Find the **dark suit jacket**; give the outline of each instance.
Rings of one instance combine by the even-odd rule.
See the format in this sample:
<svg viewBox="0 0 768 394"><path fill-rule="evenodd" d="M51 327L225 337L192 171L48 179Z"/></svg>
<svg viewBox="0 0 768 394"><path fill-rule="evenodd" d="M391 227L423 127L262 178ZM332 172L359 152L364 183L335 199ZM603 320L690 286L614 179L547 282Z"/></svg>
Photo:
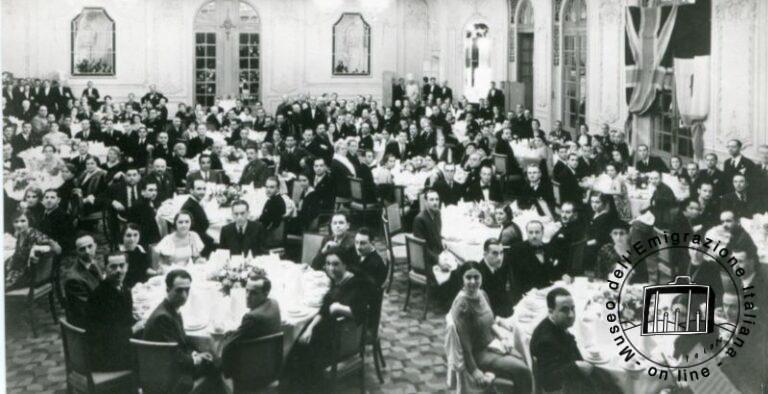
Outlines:
<svg viewBox="0 0 768 394"><path fill-rule="evenodd" d="M191 139L188 143L188 157L192 157L196 156L204 151L204 150L212 148L213 144L213 138L206 136L204 140L200 139L198 135L198 137Z"/></svg>
<svg viewBox="0 0 768 394"><path fill-rule="evenodd" d="M139 201L126 211L125 216L126 220L130 223L134 223L140 226L140 242L144 247L148 247L149 245L158 243L161 239L159 229L156 220L156 208L149 201L142 197Z"/></svg>
<svg viewBox="0 0 768 394"><path fill-rule="evenodd" d="M267 299L264 303L247 312L242 318L240 327L235 331L227 335L222 342L221 346L222 350L222 372L229 377L235 365L236 360L232 359L230 350L236 347L238 343L245 340L258 338L277 333L281 331L281 315L279 306L277 302L271 299Z"/></svg>
<svg viewBox="0 0 768 394"><path fill-rule="evenodd" d="M353 175L349 168L334 158L330 166L332 183L333 183L336 197L349 198L350 196L350 188L349 177L353 176Z"/></svg>
<svg viewBox="0 0 768 394"><path fill-rule="evenodd" d="M92 110L96 111L98 108L98 101L100 97L100 93L99 93L98 89L94 88L89 89L85 88L82 92L81 96L87 97L89 105L90 105Z"/></svg>
<svg viewBox="0 0 768 394"><path fill-rule="evenodd" d="M464 185L458 183L454 181L450 186L443 176L441 174L432 186L437 191L440 196L441 202L447 205L453 205L457 204L459 200L463 197L464 191Z"/></svg>
<svg viewBox="0 0 768 394"><path fill-rule="evenodd" d="M301 164L301 160L306 157L307 157L308 153L302 148L294 147L293 152L290 153L286 150L283 151L280 156L280 171L287 171L296 174L303 172L303 168Z"/></svg>
<svg viewBox="0 0 768 394"><path fill-rule="evenodd" d="M707 169L699 170L699 175L693 186L696 190L705 180L713 184L713 194L715 198L723 195L727 192L731 190L732 186L730 184L732 180L726 180L725 174L720 169L716 169L710 174Z"/></svg>
<svg viewBox="0 0 768 394"><path fill-rule="evenodd" d="M153 171L145 177L145 181L151 180L157 184L158 188L158 192L157 197L155 201L157 205L161 204L165 200L172 198L175 192L175 184L172 177L166 169L166 173L161 175Z"/></svg>
<svg viewBox="0 0 768 394"><path fill-rule="evenodd" d="M560 202L569 201L576 203L580 205L583 199L583 191L579 184L579 179L576 171L573 171L569 166L559 161L555 166L553 172L553 177L555 181L559 183L560 197Z"/></svg>
<svg viewBox="0 0 768 394"><path fill-rule="evenodd" d="M336 241L337 245L336 247L339 251L340 257L350 268L356 261L360 261L356 253L354 242L355 234L350 231L348 231L342 235L341 239ZM321 243L321 247L317 254L313 259L312 266L315 270L322 270L325 263L323 254L320 252L328 242L334 240L334 236L331 234L326 236L325 236Z"/></svg>
<svg viewBox="0 0 768 394"><path fill-rule="evenodd" d="M227 184L228 180L226 176L223 171L217 170L209 170L207 182L219 184ZM195 180L199 179L203 179L202 171L199 170L189 173L186 178L186 185L188 189L192 188Z"/></svg>
<svg viewBox="0 0 768 394"><path fill-rule="evenodd" d="M744 200L740 200L737 196L735 190L722 196L720 200L720 205L721 211L730 210L738 217L752 218L755 213L760 213L764 210L765 204L760 200L764 200L765 195L758 197L756 193L744 192Z"/></svg>
<svg viewBox="0 0 768 394"><path fill-rule="evenodd" d="M24 162L21 158L14 156L10 157L8 157L4 158L4 169L7 169L11 171L16 171L14 170L24 168L26 167Z"/></svg>
<svg viewBox="0 0 768 394"><path fill-rule="evenodd" d="M399 144L395 141L388 143L385 149L385 155L390 155L390 154L394 156L398 159L402 161L408 159L414 155L414 150L411 144L406 143L404 149L400 149Z"/></svg>
<svg viewBox="0 0 768 394"><path fill-rule="evenodd" d="M188 165L182 158L172 155L169 159L167 164L171 171L174 181L174 187L178 188L186 186L186 178L185 178L189 171Z"/></svg>
<svg viewBox="0 0 768 394"><path fill-rule="evenodd" d="M755 174L757 166L752 160L742 155L738 165L734 166L732 158L726 159L723 164L723 174L726 188L725 191L733 191L733 187L732 183L734 174L744 174L749 184L752 184L755 179Z"/></svg>
<svg viewBox="0 0 768 394"><path fill-rule="evenodd" d="M29 137L25 137L20 133L15 135L11 139L11 144L13 149L13 153L16 157L20 153L28 149L39 145L40 143L39 139L33 135L35 133L30 133Z"/></svg>
<svg viewBox="0 0 768 394"><path fill-rule="evenodd" d="M331 211L334 209L334 205L336 193L330 175L326 173L319 182L316 183L316 176L310 181L315 189L313 193L318 202L319 208L322 210Z"/></svg>
<svg viewBox="0 0 768 394"><path fill-rule="evenodd" d="M266 231L271 231L278 227L281 223L286 211L286 205L281 195L277 194L268 199L258 220L263 226Z"/></svg>
<svg viewBox="0 0 768 394"><path fill-rule="evenodd" d="M554 324L547 316L533 331L530 344L531 355L534 360L533 371L536 380L546 391L555 391L562 388L567 384L581 380L581 374L574 361L583 360L573 335Z"/></svg>
<svg viewBox="0 0 768 394"><path fill-rule="evenodd" d="M245 228L245 235L240 234L237 230L236 224L233 222L226 225L222 228L219 243L220 248L229 250L231 255L247 254L250 251L252 255L256 256L263 252L263 243L264 239L263 229L261 223L257 221L251 221L249 220Z"/></svg>
<svg viewBox="0 0 768 394"><path fill-rule="evenodd" d="M635 160L635 167L639 173L646 173L652 171L657 171L661 173L670 172L667 166L662 159L656 156L650 155L648 157L648 163L641 162L637 157Z"/></svg>
<svg viewBox="0 0 768 394"><path fill-rule="evenodd" d="M555 201L554 195L551 184L550 184L543 179L541 179L536 190L535 191L528 181L522 182L518 195L522 198L530 199L535 202L540 198L546 202L550 211L554 213ZM539 214L544 214L543 207L539 209Z"/></svg>
<svg viewBox="0 0 768 394"><path fill-rule="evenodd" d="M73 223L73 219L61 207L57 207L49 213L44 213L41 222L38 227L40 231L47 235L58 243L65 252L73 250L74 246L75 233Z"/></svg>
<svg viewBox="0 0 768 394"><path fill-rule="evenodd" d="M430 260L430 264L437 264L439 255L443 250L441 231L442 227L441 217L439 212L433 215L429 210L424 210L415 216L413 223L413 235L418 238L425 240L426 244L427 255Z"/></svg>
<svg viewBox="0 0 768 394"><path fill-rule="evenodd" d="M387 266L377 251L373 250L362 259L356 252L354 263L350 265L350 269L355 275L364 277L373 285L378 289L383 285L387 278L388 272Z"/></svg>
<svg viewBox="0 0 768 394"><path fill-rule="evenodd" d="M600 172L599 167L598 159L597 158L586 160L580 156L579 161L577 168L577 174L579 178L583 178L583 177L592 175L596 175Z"/></svg>
<svg viewBox="0 0 768 394"><path fill-rule="evenodd" d="M87 337L89 354L92 368L96 371L116 371L133 369L134 357L129 341L132 335L132 327L134 323L132 297L130 288L126 285L119 290L109 282L104 281L99 284L88 299L86 311L87 320L85 328Z"/></svg>
<svg viewBox="0 0 768 394"><path fill-rule="evenodd" d="M192 376L194 368L192 353L195 349L193 344L185 334L182 316L169 305L166 299L154 310L146 322L143 336L144 340L158 342L174 342L178 344L176 355L176 361L183 374L176 383L174 381L167 391L176 393L187 392L192 388Z"/></svg>
<svg viewBox="0 0 768 394"><path fill-rule="evenodd" d="M546 288L555 280L562 276L565 271L562 263L556 262L550 248L545 245L540 247L544 254L544 263L540 262L536 256L537 248L527 241L514 245L511 250L511 255L515 256L515 260L512 268L512 275L514 286L514 293L520 296L533 288Z"/></svg>
<svg viewBox="0 0 768 394"><path fill-rule="evenodd" d="M485 199L480 179L476 179L473 183L469 185L465 194L465 201L484 201ZM496 179L492 179L488 187L489 193L488 197L490 201L497 202L503 202L503 192L500 184Z"/></svg>
<svg viewBox="0 0 768 394"><path fill-rule="evenodd" d="M264 187L267 178L273 174L262 160L257 159L248 163L245 167L238 183L241 185L251 184L256 188Z"/></svg>
<svg viewBox="0 0 768 394"><path fill-rule="evenodd" d="M518 300L511 292L511 264L507 261L503 261L501 265L495 272L491 272L491 268L484 261L480 261L480 272L482 276L482 288L488 296L494 315L498 316L507 317L512 314L512 308Z"/></svg>
<svg viewBox="0 0 768 394"><path fill-rule="evenodd" d="M498 107L504 110L505 98L503 92L499 89L493 89L489 91L487 97L488 103L490 107Z"/></svg>
<svg viewBox="0 0 768 394"><path fill-rule="evenodd" d="M81 131L77 132L74 136L75 139L78 139L86 141L97 142L102 142L102 136L101 132L97 131L92 127L88 130L88 134L89 135L85 136L83 131Z"/></svg>
<svg viewBox="0 0 768 394"><path fill-rule="evenodd" d="M78 327L85 327L87 322L87 307L89 298L101 281L101 277L96 277L89 271L76 259L71 267L63 272L61 280L66 301L66 317L68 322Z"/></svg>

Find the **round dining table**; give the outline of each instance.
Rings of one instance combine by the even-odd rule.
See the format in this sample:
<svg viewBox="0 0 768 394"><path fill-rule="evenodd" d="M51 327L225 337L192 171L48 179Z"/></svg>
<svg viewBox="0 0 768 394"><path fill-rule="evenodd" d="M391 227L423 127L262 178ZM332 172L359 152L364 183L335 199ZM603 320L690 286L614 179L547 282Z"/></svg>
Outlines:
<svg viewBox="0 0 768 394"><path fill-rule="evenodd" d="M220 346L227 333L235 330L239 327L242 317L248 310L245 289L238 287L232 288L228 294L224 293L220 282L211 278L227 264L250 264L265 271L272 284L272 288L269 297L277 302L280 308L284 338L284 353L285 357L308 322L318 313L322 299L330 286L330 281L323 271L315 271L306 266L283 260L274 255L258 256L248 263L239 256L241 263L235 263L235 258L218 257L219 253L215 252L206 263L189 265L182 267L166 267L165 273L175 268L182 268L188 271L192 277L192 285L187 302L180 310L184 323L185 332L196 346L197 350L210 352L215 358L220 359L222 350ZM135 314L146 320L166 296L163 274L152 278L145 283L136 284L132 290Z"/></svg>

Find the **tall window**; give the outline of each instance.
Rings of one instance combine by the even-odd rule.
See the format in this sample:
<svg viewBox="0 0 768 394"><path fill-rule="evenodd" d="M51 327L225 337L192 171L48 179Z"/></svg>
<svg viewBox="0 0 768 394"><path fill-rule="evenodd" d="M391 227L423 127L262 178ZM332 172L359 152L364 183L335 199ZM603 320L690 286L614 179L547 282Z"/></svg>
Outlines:
<svg viewBox="0 0 768 394"><path fill-rule="evenodd" d="M246 104L258 100L260 93L260 21L257 11L245 0L211 0L203 5L196 14L194 23L195 37L195 57L194 82L195 102L205 105L212 105L217 97L227 100L242 99Z"/></svg>
<svg viewBox="0 0 768 394"><path fill-rule="evenodd" d="M216 93L216 33L208 32L210 33L195 33L195 101L201 105L210 106L214 104Z"/></svg>
<svg viewBox="0 0 768 394"><path fill-rule="evenodd" d="M674 91L670 89L665 89L657 92L654 111L653 122L653 128L654 132L653 141L653 146L657 150L670 155L675 155L693 159L694 152L693 147L693 140L690 129L685 127L680 127L680 116L674 100Z"/></svg>
<svg viewBox="0 0 768 394"><path fill-rule="evenodd" d="M566 130L578 130L580 124L586 123L586 73L587 51L587 34L586 30L587 14L586 4L584 0L568 0L562 13L563 27L563 54L562 58L563 72L563 87L562 91L563 103L563 125Z"/></svg>

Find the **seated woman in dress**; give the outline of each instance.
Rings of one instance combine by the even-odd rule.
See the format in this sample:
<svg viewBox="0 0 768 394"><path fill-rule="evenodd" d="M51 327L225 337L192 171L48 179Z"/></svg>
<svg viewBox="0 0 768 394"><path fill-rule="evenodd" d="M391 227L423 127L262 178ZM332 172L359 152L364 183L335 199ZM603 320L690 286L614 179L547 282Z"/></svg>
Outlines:
<svg viewBox="0 0 768 394"><path fill-rule="evenodd" d="M99 198L106 192L107 186L106 172L99 167L98 159L90 155L86 160L84 172L79 176L76 183L81 192L82 201L80 215L85 216L97 212L101 207L102 200Z"/></svg>
<svg viewBox="0 0 768 394"><path fill-rule="evenodd" d="M59 206L72 217L77 217L77 213L79 205L79 200L80 196L77 194L79 190L75 179L76 168L74 164L66 163L60 167L60 174L64 182L58 187L58 194L61 200Z"/></svg>
<svg viewBox="0 0 768 394"><path fill-rule="evenodd" d="M608 279L609 274L613 273L616 262L622 260L621 256L625 254L630 249L629 240L629 227L624 221L615 221L611 226L610 232L611 242L604 245L599 249L597 257L597 263L595 269L595 277L599 279Z"/></svg>
<svg viewBox="0 0 768 394"><path fill-rule="evenodd" d="M614 163L608 163L605 167L604 173L599 176L595 181L592 188L594 191L612 196L611 203L612 207L621 220L627 221L631 220L631 211L626 182L619 172Z"/></svg>
<svg viewBox="0 0 768 394"><path fill-rule="evenodd" d="M686 175L684 165L683 167L682 159L678 156L674 155L669 158L669 174L673 176L677 176L677 177Z"/></svg>
<svg viewBox="0 0 768 394"><path fill-rule="evenodd" d="M19 209L27 212L28 218L33 226L39 224L43 217L45 209L42 203L43 192L39 187L30 187L25 191L23 199L19 204Z"/></svg>
<svg viewBox="0 0 768 394"><path fill-rule="evenodd" d="M65 132L60 131L60 127L58 123L53 122L49 124L49 129L47 133L42 137L42 141L43 145L51 145L59 149L63 145L68 144L69 137Z"/></svg>
<svg viewBox="0 0 768 394"><path fill-rule="evenodd" d="M106 173L105 178L109 186L123 177L126 170L126 163L122 159L122 153L119 147L112 146L108 149L106 162L104 163L103 168Z"/></svg>
<svg viewBox="0 0 768 394"><path fill-rule="evenodd" d="M9 257L5 264L5 287L6 291L20 288L29 287L32 283L34 272L33 268L42 253L47 253L51 252L57 255L61 253L61 247L53 240L33 227L30 222L31 220L28 212L19 212L12 217L12 221L16 240L15 250L13 255Z"/></svg>
<svg viewBox="0 0 768 394"><path fill-rule="evenodd" d="M454 162L454 156L453 149L449 146L446 145L446 137L441 133L436 135L436 146L429 149L428 155L434 158L436 162L443 162L451 164L455 163Z"/></svg>
<svg viewBox="0 0 768 394"><path fill-rule="evenodd" d="M143 283L153 276L159 275L161 271L152 267L150 254L140 244L140 227L134 223L128 223L122 233L122 242L120 245L120 251L125 254L128 265L127 272L124 281L124 285L131 289L136 283Z"/></svg>
<svg viewBox="0 0 768 394"><path fill-rule="evenodd" d="M204 247L203 241L197 233L191 230L192 221L192 217L190 213L185 211L180 211L174 218L175 229L161 240L156 247L157 252L163 265L186 265L188 261L198 262L201 258L201 252Z"/></svg>
<svg viewBox="0 0 768 394"><path fill-rule="evenodd" d="M504 322L493 315L487 294L482 290L482 276L479 263L474 262L467 262L461 266L457 272L458 277L462 279L463 287L454 300L449 313L455 325L461 345L466 370L478 385L483 386L493 382L485 372L491 372L497 377L513 381L515 386L516 392L527 393L531 391L531 382L530 371L523 360L511 355L511 348L502 337ZM502 343L499 347L489 347L493 343Z"/></svg>
<svg viewBox="0 0 768 394"><path fill-rule="evenodd" d="M513 217L511 209L507 205L507 207L495 209L494 216L496 221L502 228L499 238L500 241L505 248L509 247L523 240L521 230L517 224L512 221Z"/></svg>
<svg viewBox="0 0 768 394"><path fill-rule="evenodd" d="M54 145L47 144L49 145L44 145L42 150L43 154L43 159L38 162L37 166L36 171L45 172L50 175L57 175L61 167L65 162L57 156L58 150Z"/></svg>
<svg viewBox="0 0 768 394"><path fill-rule="evenodd" d="M347 269L347 264L340 256L336 249L329 249L324 255L324 269L331 281L331 287L323 298L319 313L309 322L288 356L284 372L285 376L281 381L290 384L288 392L325 392L327 388L323 381L323 370L330 360L328 358L333 352L332 345L335 325L337 318L353 319L357 325L364 324L368 297L368 282L363 278L355 275Z"/></svg>

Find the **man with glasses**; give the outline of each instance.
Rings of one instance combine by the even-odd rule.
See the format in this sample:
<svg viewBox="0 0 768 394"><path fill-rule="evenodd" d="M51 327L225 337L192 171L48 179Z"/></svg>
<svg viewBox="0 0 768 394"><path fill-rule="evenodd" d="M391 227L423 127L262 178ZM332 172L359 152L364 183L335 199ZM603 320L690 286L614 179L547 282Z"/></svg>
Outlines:
<svg viewBox="0 0 768 394"><path fill-rule="evenodd" d="M86 314L86 310L89 298L99 284L103 277L102 271L96 262L96 244L93 238L89 235L83 235L78 237L75 243L76 255L76 259L70 268L64 271L62 277L62 281L66 303L66 317L68 322L78 327L83 327L87 320Z"/></svg>
<svg viewBox="0 0 768 394"><path fill-rule="evenodd" d="M125 254L119 253L108 256L105 268L106 275L103 281L96 287L88 301L86 312L86 332L89 348L91 364L94 371L105 372L133 369L133 357L129 341L131 337L143 328L143 322L134 320L132 295L129 287L124 284L128 268L128 263Z"/></svg>

